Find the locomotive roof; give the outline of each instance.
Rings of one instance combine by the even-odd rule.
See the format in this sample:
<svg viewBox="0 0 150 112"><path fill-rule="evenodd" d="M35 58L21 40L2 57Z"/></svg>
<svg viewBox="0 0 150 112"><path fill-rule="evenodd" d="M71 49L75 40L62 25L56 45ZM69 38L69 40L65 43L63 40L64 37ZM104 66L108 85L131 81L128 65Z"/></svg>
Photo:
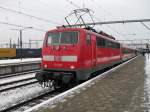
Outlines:
<svg viewBox="0 0 150 112"><path fill-rule="evenodd" d="M83 31L88 33L93 34L97 36L99 36L103 38L111 41L117 43L122 44L120 45L124 48L132 49L135 50L132 48L128 48L130 47L126 45L121 43L114 39L112 38L115 38L110 35L105 33L106 32L101 31L101 33L95 32L97 31L90 30L83 28L69 28L59 27L57 28L52 30L46 31L49 32L62 31L76 31L74 30L79 31ZM113 37L111 38L107 37L109 36Z"/></svg>
<svg viewBox="0 0 150 112"><path fill-rule="evenodd" d="M114 37L102 31L98 32L100 33L96 32L93 28L92 30L87 28L70 28L60 27L55 28L57 29L50 30L47 32L60 31L72 31L76 30L79 31L83 31L94 34L94 35L99 36L100 36L105 39L110 40L117 43L121 43L117 41L116 41Z"/></svg>

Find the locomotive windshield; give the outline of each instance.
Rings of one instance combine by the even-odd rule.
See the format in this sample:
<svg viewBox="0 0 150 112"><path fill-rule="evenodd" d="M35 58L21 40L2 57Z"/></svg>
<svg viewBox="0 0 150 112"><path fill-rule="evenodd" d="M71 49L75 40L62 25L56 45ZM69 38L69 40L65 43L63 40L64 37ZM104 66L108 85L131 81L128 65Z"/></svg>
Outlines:
<svg viewBox="0 0 150 112"><path fill-rule="evenodd" d="M78 32L74 31L75 32L54 32L48 33L48 36L47 45L53 45L68 44L77 44L78 40Z"/></svg>

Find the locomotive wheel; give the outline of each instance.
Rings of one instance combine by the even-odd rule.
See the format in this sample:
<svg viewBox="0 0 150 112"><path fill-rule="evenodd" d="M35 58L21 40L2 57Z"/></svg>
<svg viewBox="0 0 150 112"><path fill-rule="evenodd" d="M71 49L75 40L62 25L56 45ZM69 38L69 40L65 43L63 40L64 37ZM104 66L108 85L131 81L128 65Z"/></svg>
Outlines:
<svg viewBox="0 0 150 112"><path fill-rule="evenodd" d="M61 81L57 80L54 80L53 84L54 88L54 90L57 90L61 88Z"/></svg>
<svg viewBox="0 0 150 112"><path fill-rule="evenodd" d="M76 78L75 75L70 78L71 77L63 77L63 79L61 80L54 80L54 83L53 83L55 91L56 90L60 89L64 90L69 89L79 84L79 82Z"/></svg>
<svg viewBox="0 0 150 112"><path fill-rule="evenodd" d="M57 90L64 90L69 89L74 86L74 83L68 82L70 83L66 83L68 84L61 82L63 81L58 80L56 81L54 81L54 89Z"/></svg>

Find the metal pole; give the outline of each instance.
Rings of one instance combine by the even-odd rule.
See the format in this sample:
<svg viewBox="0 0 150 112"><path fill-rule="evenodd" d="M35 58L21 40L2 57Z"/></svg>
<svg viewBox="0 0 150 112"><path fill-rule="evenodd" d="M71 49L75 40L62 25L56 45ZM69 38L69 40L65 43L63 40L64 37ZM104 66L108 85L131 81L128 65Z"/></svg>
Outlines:
<svg viewBox="0 0 150 112"><path fill-rule="evenodd" d="M22 30L20 28L19 32L20 30L20 58L22 61Z"/></svg>
<svg viewBox="0 0 150 112"><path fill-rule="evenodd" d="M31 39L29 39L29 47L31 50Z"/></svg>
<svg viewBox="0 0 150 112"><path fill-rule="evenodd" d="M18 37L17 48L20 48L20 41Z"/></svg>
<svg viewBox="0 0 150 112"><path fill-rule="evenodd" d="M10 48L12 48L11 37L10 39Z"/></svg>
<svg viewBox="0 0 150 112"><path fill-rule="evenodd" d="M38 48L38 41L36 41L36 48Z"/></svg>

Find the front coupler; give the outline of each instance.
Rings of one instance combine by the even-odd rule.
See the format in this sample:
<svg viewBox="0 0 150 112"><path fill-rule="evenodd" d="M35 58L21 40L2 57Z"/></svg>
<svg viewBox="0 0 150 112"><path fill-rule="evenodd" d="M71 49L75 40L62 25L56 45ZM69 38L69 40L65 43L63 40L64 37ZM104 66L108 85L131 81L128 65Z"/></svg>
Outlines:
<svg viewBox="0 0 150 112"><path fill-rule="evenodd" d="M65 84L69 83L74 77L74 74L70 73L56 72L51 72L43 71L39 71L41 72L37 72L35 76L35 77L38 81L40 83L46 82L50 81L61 82Z"/></svg>

